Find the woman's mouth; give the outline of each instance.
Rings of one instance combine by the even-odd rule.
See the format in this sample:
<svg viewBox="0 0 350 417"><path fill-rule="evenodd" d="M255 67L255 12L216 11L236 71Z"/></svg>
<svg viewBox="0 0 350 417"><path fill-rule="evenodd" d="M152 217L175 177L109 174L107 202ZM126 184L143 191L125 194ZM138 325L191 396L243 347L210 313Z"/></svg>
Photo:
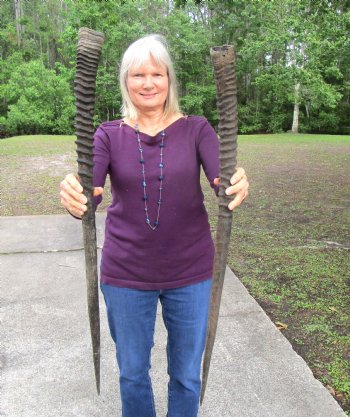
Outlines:
<svg viewBox="0 0 350 417"><path fill-rule="evenodd" d="M149 94L141 93L139 94L144 98L148 99L152 98L156 96L156 93Z"/></svg>

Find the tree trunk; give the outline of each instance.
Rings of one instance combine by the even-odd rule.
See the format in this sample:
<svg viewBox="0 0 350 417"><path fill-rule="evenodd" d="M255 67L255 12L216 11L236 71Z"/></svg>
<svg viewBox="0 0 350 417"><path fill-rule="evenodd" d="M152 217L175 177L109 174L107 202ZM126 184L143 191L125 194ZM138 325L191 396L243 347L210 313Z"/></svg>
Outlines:
<svg viewBox="0 0 350 417"><path fill-rule="evenodd" d="M49 36L48 41L48 67L50 68L54 68L56 60L57 60L57 50L56 41L53 37L51 40Z"/></svg>
<svg viewBox="0 0 350 417"><path fill-rule="evenodd" d="M20 20L22 16L22 11L21 0L14 0L15 14L16 23L17 43L18 47L22 46L21 45L21 41L22 27Z"/></svg>
<svg viewBox="0 0 350 417"><path fill-rule="evenodd" d="M305 104L305 108L307 117L309 119L310 118L309 105L307 104Z"/></svg>
<svg viewBox="0 0 350 417"><path fill-rule="evenodd" d="M300 87L300 83L296 83L294 88L295 92L294 97L294 107L293 118L292 129L292 133L298 133L299 129L299 99Z"/></svg>
<svg viewBox="0 0 350 417"><path fill-rule="evenodd" d="M42 39L41 34L39 31L39 37L40 53L40 54L41 59L43 54Z"/></svg>

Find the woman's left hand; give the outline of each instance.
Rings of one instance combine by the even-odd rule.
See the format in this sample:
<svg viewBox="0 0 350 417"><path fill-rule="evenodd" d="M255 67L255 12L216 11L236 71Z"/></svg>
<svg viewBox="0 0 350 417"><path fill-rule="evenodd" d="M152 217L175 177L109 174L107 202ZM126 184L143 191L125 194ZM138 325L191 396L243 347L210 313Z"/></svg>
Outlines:
<svg viewBox="0 0 350 417"><path fill-rule="evenodd" d="M231 185L225 191L227 195L235 194L235 198L229 203L228 208L232 210L240 205L248 195L249 182L248 181L247 176L243 168L239 167L231 178L230 181ZM215 185L219 186L220 182L220 178L215 178L213 182Z"/></svg>

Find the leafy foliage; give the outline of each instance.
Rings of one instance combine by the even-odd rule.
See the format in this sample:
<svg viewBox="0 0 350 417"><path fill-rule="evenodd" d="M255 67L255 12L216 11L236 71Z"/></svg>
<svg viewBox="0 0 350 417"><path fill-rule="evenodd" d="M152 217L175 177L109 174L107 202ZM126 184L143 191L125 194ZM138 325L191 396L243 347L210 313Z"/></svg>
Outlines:
<svg viewBox="0 0 350 417"><path fill-rule="evenodd" d="M214 126L217 122L214 85L209 54L210 47L216 44L234 44L236 48L239 109L239 130L246 133L287 131L291 129L294 109L298 110L298 129L302 132L350 133L350 7L349 2L338 1L308 0L187 0L111 0L102 2L95 0L20 0L22 11L20 22L16 22L13 0L3 0L0 10L0 130L9 135L20 133L68 133L73 131L73 85L78 28L83 26L102 31L106 38L97 79L96 93L97 97L95 123L120 117L120 94L116 73L123 52L132 41L148 33L161 33L167 38L177 73L182 107L184 112L205 115ZM23 85L22 76L28 81Z"/></svg>
<svg viewBox="0 0 350 417"><path fill-rule="evenodd" d="M53 71L48 69L39 61L30 61L19 66L11 75L6 85L2 88L1 93L6 100L8 107L7 118L3 121L6 131L11 134L19 133L21 134L38 133L44 131L51 133L72 133L71 125L74 114L74 106L73 99L68 82Z"/></svg>

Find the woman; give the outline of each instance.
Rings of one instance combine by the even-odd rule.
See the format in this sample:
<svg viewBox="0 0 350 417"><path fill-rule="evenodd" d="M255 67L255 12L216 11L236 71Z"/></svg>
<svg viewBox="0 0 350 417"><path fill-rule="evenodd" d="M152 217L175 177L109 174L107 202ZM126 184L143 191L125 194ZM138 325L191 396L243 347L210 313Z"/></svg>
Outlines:
<svg viewBox="0 0 350 417"><path fill-rule="evenodd" d="M101 124L94 135L94 192L96 205L100 202L107 173L110 175L113 201L107 212L105 236L101 264L101 289L104 295L111 334L116 346L119 369L123 417L156 417L151 383L149 376L150 360L158 298L162 305L163 319L168 332L167 348L169 381L168 392L168 417L197 417L200 389L200 367L205 341L213 262L214 249L200 185L200 165L202 165L210 183L217 192L219 181L218 139L214 131L203 117L186 116L179 110L174 69L163 38L158 35L151 35L140 39L129 46L123 57L120 70L120 84L123 100L122 110L123 119ZM69 174L61 184L61 203L74 216L80 218L87 209L85 195L75 175ZM239 205L248 193L248 181L243 169L239 168L232 178L226 194L237 194L229 206L231 210Z"/></svg>

